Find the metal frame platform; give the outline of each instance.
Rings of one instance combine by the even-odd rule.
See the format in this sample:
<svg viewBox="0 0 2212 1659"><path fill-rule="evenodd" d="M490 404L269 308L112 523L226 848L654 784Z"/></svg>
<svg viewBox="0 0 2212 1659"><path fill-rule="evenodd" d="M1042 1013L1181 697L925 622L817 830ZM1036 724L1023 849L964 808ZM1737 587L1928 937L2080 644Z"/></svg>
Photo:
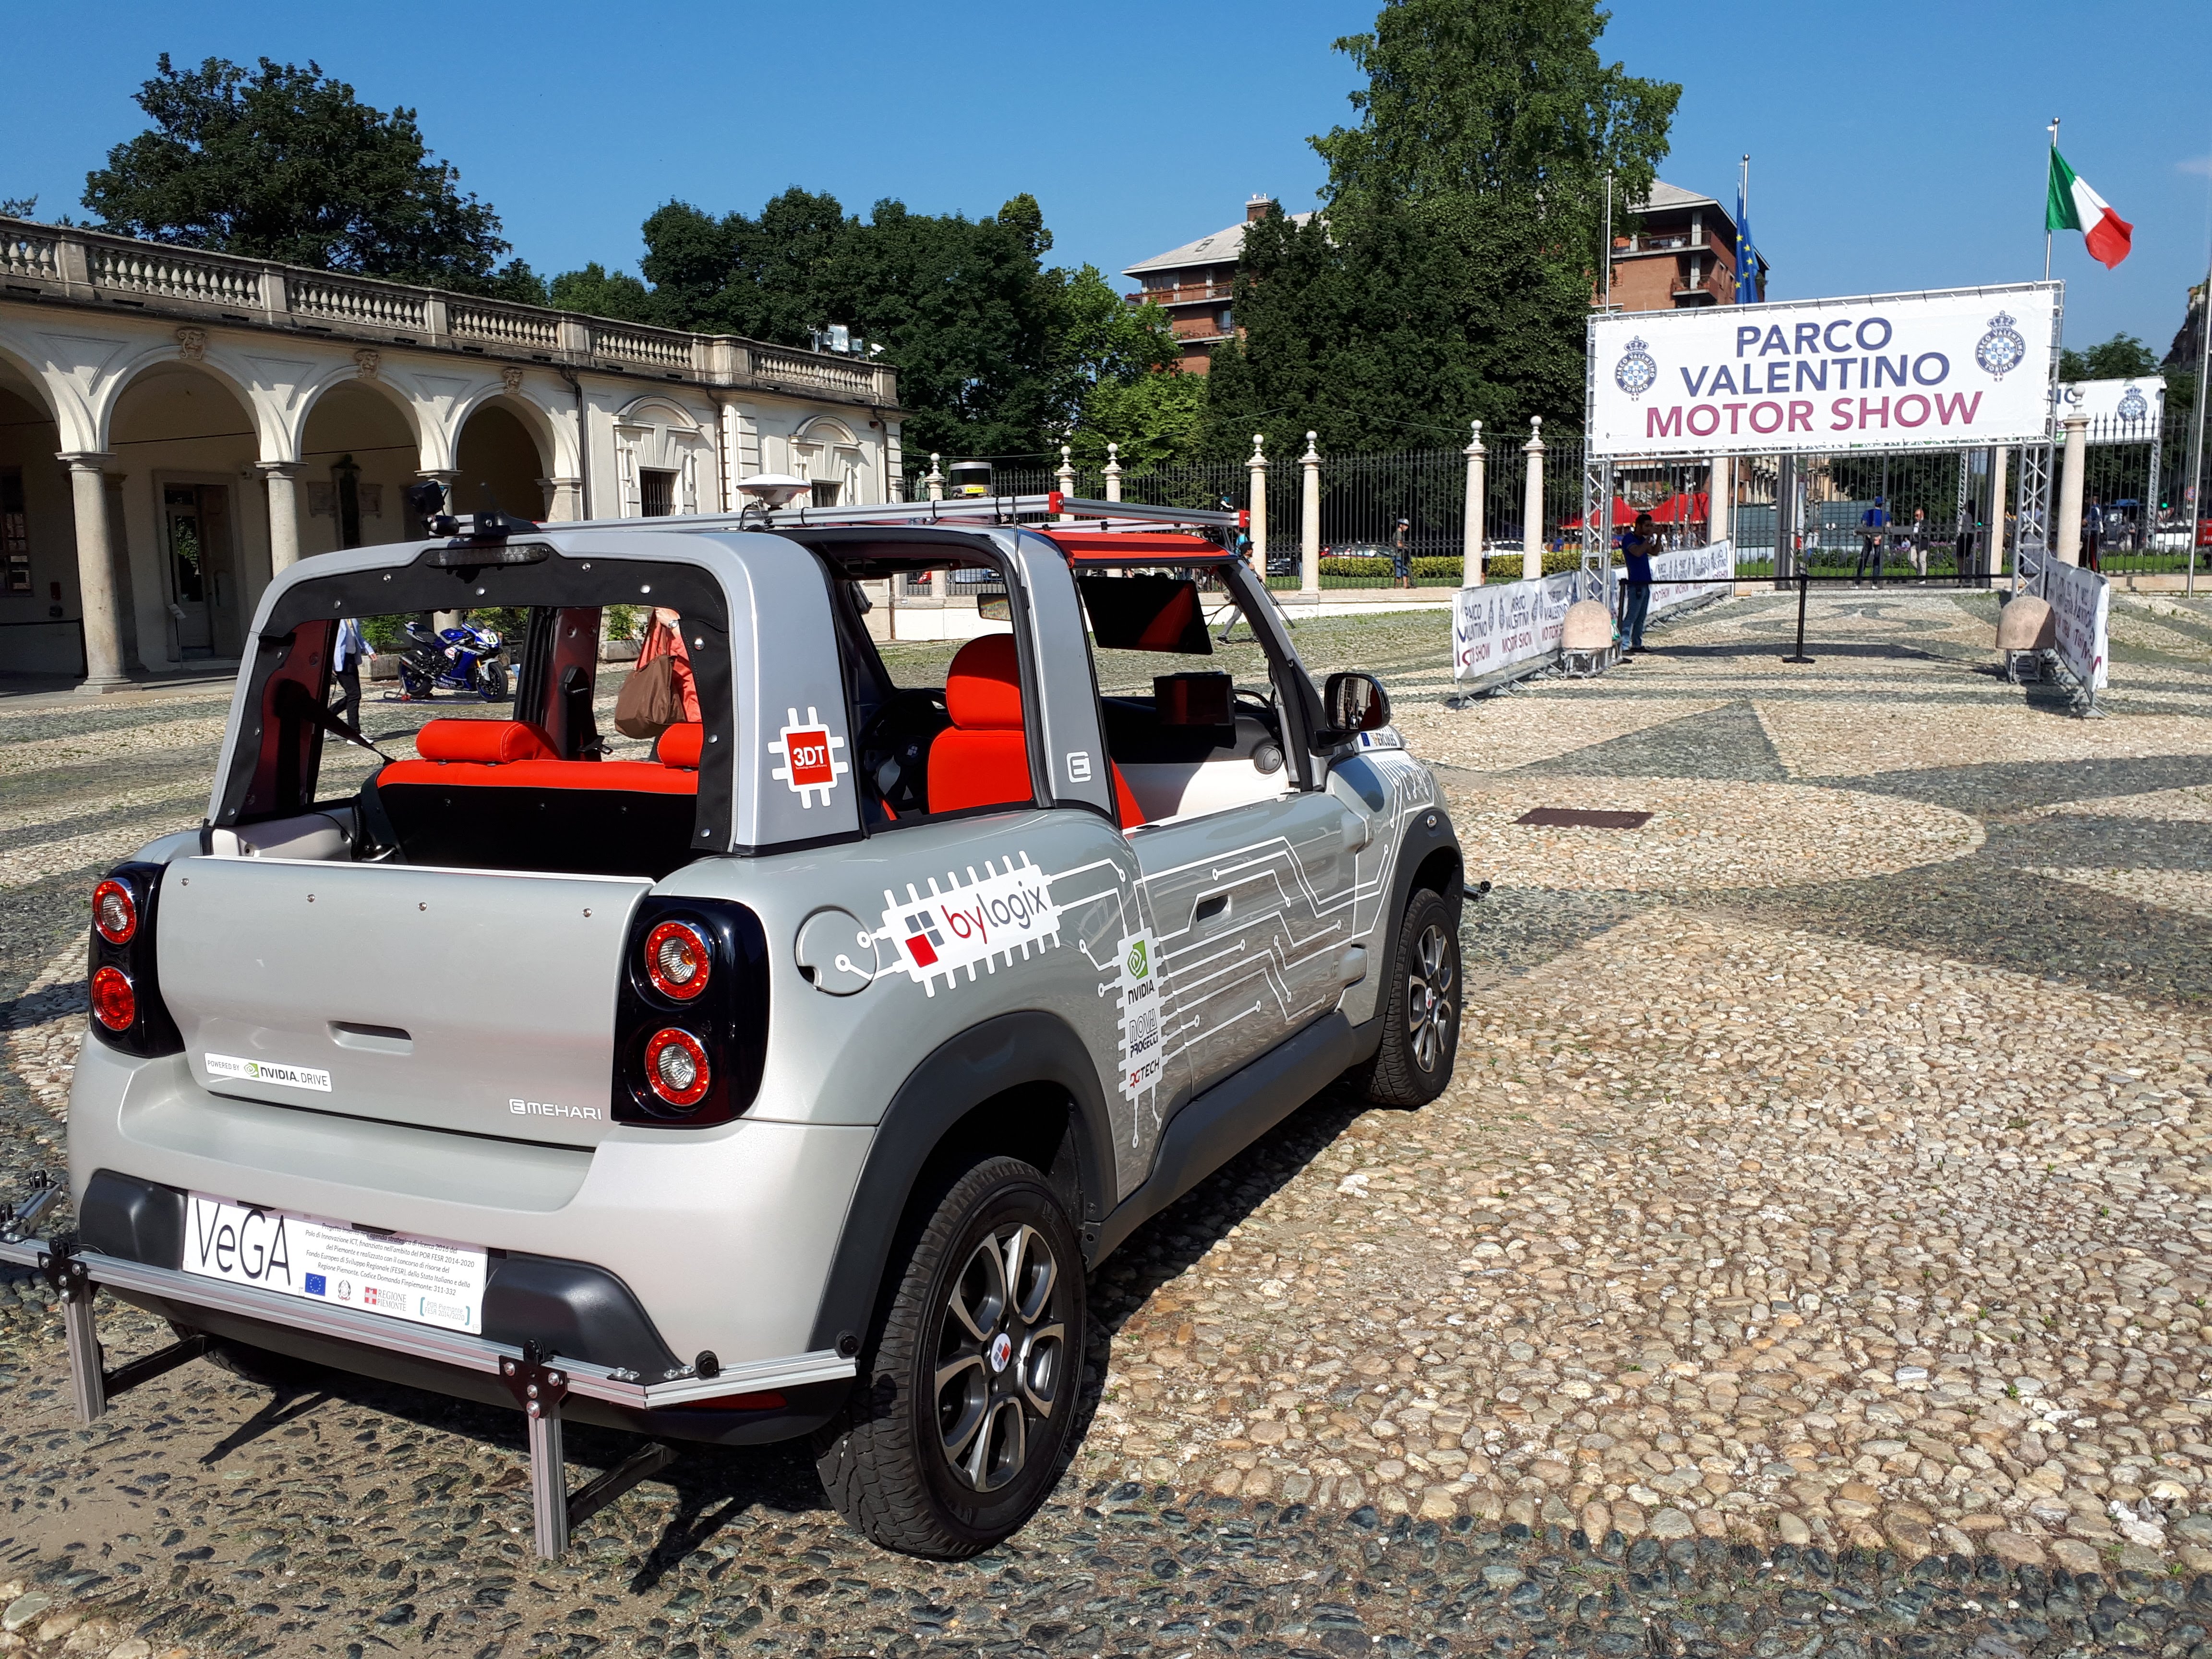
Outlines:
<svg viewBox="0 0 2212 1659"><path fill-rule="evenodd" d="M211 1339L198 1334L111 1370L106 1368L97 1333L92 1302L99 1286L150 1295L500 1378L527 1418L536 1547L539 1556L553 1559L566 1553L570 1528L674 1460L673 1449L655 1441L574 1492L567 1489L561 1406L570 1395L643 1410L853 1378L856 1362L831 1350L722 1366L711 1376L693 1375L647 1384L627 1371L558 1358L533 1341L514 1346L154 1266L79 1248L72 1234L42 1240L28 1235L63 1194L63 1188L42 1175L0 1231L0 1260L39 1271L60 1298L76 1415L88 1425L105 1414L112 1398L207 1352Z"/></svg>

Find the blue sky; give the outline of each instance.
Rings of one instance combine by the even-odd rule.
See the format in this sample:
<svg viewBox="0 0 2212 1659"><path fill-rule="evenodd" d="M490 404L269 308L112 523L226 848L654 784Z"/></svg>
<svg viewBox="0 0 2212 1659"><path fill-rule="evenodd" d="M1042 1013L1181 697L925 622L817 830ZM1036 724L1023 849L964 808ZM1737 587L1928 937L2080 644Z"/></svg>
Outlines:
<svg viewBox="0 0 2212 1659"><path fill-rule="evenodd" d="M853 210L890 195L920 210L988 212L1017 190L1036 193L1058 240L1054 259L1119 267L1234 222L1255 190L1309 207L1322 175L1305 138L1346 118L1353 73L1329 41L1371 23L1374 0L1220 0L1213 4L1128 0L1115 7L711 4L487 6L396 0L374 8L111 0L94 15L70 7L14 7L8 22L9 96L0 101L0 195L39 194L42 216L75 210L85 172L143 122L130 98L158 54L316 59L380 106L414 105L430 142L501 215L517 250L541 271L635 259L639 221L664 199L750 210L790 183L831 191ZM2069 343L2136 332L2162 354L2180 321L2185 287L2205 273L2212 190L2212 107L2188 85L2212 53L2212 8L2197 0L2136 0L2125 7L1875 0L1849 9L1715 0L1660 5L1621 0L1602 46L1607 58L1686 88L1663 178L1733 202L1737 156L1753 155L1753 225L1781 298L2020 280L2041 274L2045 121L2063 115L2062 147L2074 167L2137 227L2133 257L2109 274L2062 236L2052 270L2067 280Z"/></svg>

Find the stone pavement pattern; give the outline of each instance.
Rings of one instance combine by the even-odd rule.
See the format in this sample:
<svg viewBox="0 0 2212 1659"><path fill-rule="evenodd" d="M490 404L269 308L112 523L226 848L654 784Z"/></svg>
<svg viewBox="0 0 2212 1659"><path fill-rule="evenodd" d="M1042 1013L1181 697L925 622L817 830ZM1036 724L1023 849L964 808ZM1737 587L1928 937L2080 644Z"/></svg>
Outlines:
<svg viewBox="0 0 2212 1659"><path fill-rule="evenodd" d="M1986 670L1995 607L1984 596L1879 595L1816 605L1812 669L1778 664L1795 607L1743 599L1656 632L1663 649L1591 684L1556 682L1455 709L1433 617L1305 624L1310 663L1382 668L1413 746L1439 763L1476 878L1495 886L1466 916L1469 1006L1454 1089L1419 1114L1369 1112L1334 1090L1145 1231L1098 1275L1093 1415L1061 1493L1019 1540L952 1567L880 1557L842 1531L795 1453L696 1454L589 1523L568 1566L534 1564L513 1417L330 1376L273 1395L198 1364L127 1397L91 1431L69 1421L42 1287L18 1279L1 1303L1 1645L82 1654L435 1651L943 1651L1698 1652L2191 1652L2212 1624L2212 1399L2203 1331L2212 1282L2212 609L2117 599L2110 718L2073 721L2054 690L2008 686ZM100 865L197 813L221 706L204 698L0 715L0 954L9 1048L0 1167L53 1162L81 1013L82 897ZM1650 810L1640 831L1528 829L1511 820L1537 805ZM106 1314L118 1352L158 1342L150 1320ZM619 1455L617 1437L575 1432L580 1462Z"/></svg>

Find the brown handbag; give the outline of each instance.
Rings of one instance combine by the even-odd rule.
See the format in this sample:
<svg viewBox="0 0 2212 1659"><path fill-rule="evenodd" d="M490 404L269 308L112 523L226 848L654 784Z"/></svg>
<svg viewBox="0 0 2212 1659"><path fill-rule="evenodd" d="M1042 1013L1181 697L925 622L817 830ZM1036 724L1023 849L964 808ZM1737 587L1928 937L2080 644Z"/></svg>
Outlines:
<svg viewBox="0 0 2212 1659"><path fill-rule="evenodd" d="M674 677L672 653L663 653L632 672L618 693L614 721L617 730L624 736L635 738L654 738L669 726L684 721L684 713Z"/></svg>

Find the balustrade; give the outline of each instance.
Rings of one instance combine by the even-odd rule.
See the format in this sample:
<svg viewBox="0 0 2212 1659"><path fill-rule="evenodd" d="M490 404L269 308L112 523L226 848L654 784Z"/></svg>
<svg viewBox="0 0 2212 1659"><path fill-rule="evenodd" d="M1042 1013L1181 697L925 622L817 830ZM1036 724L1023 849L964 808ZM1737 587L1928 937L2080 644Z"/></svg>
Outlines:
<svg viewBox="0 0 2212 1659"><path fill-rule="evenodd" d="M88 265L94 287L164 297L258 308L261 302L261 285L258 270L194 258L155 248L95 243L88 247Z"/></svg>
<svg viewBox="0 0 2212 1659"><path fill-rule="evenodd" d="M609 325L593 322L590 324L591 349L597 356L618 358L666 369L690 371L692 362L692 336L683 332L635 326Z"/></svg>
<svg viewBox="0 0 2212 1659"><path fill-rule="evenodd" d="M0 233L0 273L41 281L58 281L60 277L58 242L54 238L40 237L27 232Z"/></svg>
<svg viewBox="0 0 2212 1659"><path fill-rule="evenodd" d="M559 318L554 314L527 309L454 301L449 307L449 331L455 336L537 351L552 351L560 344Z"/></svg>
<svg viewBox="0 0 2212 1659"><path fill-rule="evenodd" d="M287 279L289 309L296 315L323 317L383 328L422 330L428 329L428 296L397 287L292 276Z"/></svg>

